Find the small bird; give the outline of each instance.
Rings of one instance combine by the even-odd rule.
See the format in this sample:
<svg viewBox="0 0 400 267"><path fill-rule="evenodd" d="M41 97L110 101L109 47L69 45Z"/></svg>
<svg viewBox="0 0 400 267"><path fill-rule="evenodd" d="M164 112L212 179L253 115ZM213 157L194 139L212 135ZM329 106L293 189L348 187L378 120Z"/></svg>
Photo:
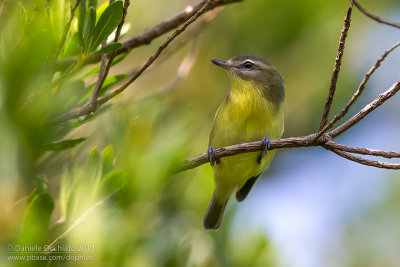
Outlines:
<svg viewBox="0 0 400 267"><path fill-rule="evenodd" d="M236 191L236 199L239 203L245 199L259 176L270 163L276 151L268 151L270 144L270 140L281 137L284 129L284 115L282 105L285 97L284 82L276 68L264 59L258 56L242 54L225 61L216 59L210 61L226 70L231 81L231 89L216 113L209 141L209 147L207 151L207 155L214 172L215 190L203 220L203 228L216 230L220 227L226 205L231 195ZM231 145L261 140L265 146L265 151L246 153L219 159L215 159L215 147L219 148Z"/></svg>

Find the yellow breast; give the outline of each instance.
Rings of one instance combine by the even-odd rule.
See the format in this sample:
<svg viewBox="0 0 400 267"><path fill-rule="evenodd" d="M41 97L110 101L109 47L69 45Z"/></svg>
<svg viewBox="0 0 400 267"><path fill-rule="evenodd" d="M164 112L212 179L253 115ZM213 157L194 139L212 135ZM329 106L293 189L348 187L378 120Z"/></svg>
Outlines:
<svg viewBox="0 0 400 267"><path fill-rule="evenodd" d="M265 137L269 137L273 139L279 138L283 132L284 122L283 111L281 107L278 108L265 98L262 92L263 91L251 82L232 80L232 90L220 107L216 115L212 131L210 137L210 145L217 148L247 142L260 141ZM221 163L214 166L214 175L216 186L220 185L233 187L240 186L248 179L260 173L271 161L276 151L270 151L260 164L257 163L257 157L261 152L247 153L221 159Z"/></svg>

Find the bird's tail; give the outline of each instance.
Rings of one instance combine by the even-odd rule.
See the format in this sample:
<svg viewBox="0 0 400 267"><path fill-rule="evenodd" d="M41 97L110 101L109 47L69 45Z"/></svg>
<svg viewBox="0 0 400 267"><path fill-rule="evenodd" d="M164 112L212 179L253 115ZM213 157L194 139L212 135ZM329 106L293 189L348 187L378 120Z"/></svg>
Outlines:
<svg viewBox="0 0 400 267"><path fill-rule="evenodd" d="M227 204L229 198L226 199L221 202L221 200L217 200L215 196L215 192L214 192L204 217L203 222L203 227L207 230L216 230L220 227L223 217L225 208Z"/></svg>

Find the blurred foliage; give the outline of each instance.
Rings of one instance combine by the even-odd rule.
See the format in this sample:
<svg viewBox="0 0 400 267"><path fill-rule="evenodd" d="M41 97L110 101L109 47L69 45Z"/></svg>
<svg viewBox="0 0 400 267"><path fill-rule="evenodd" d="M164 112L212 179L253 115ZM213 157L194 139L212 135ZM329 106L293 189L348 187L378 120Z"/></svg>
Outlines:
<svg viewBox="0 0 400 267"><path fill-rule="evenodd" d="M8 2L7 9L1 14L0 37L0 206L0 227L1 245L48 245L78 221L77 225L60 240L60 246L88 246L95 249L85 251L96 259L75 261L61 260L9 261L7 253L0 252L0 265L75 266L97 265L116 266L276 266L280 255L262 232L245 228L239 239L230 233L233 209L229 209L220 232L205 232L200 223L213 189L212 170L206 165L189 172L173 175L173 171L183 158L205 151L214 112L226 93L227 82L222 72L209 64L209 58L229 58L240 53L253 53L264 57L279 68L287 83L287 96L286 107L287 118L286 136L310 133L316 127L328 87L338 37L348 1L332 1L322 4L315 0L299 1L247 1L227 7L200 37L201 48L194 69L187 79L169 95L155 96L139 102L141 94L157 90L175 76L176 69L187 48L178 51L135 83L115 104L105 106L93 114L64 123L54 124L54 118L85 103L94 87L100 64L87 66L83 63L90 55L109 53L121 47L121 43L111 43L114 31L122 17L122 0L113 3L81 0L64 43L63 37L73 0L23 0ZM163 2L135 1L128 13L128 20L133 25L132 29L125 28L123 32L130 36L180 10L188 2L176 1L167 5ZM148 57L161 41L156 39L153 45L136 49L131 53L118 56L115 60L111 75L106 79L101 95L128 76L132 69ZM352 78L353 71L345 68L340 86L353 88L357 81ZM57 62L75 56L76 61L60 70ZM373 8L384 9L392 5L390 1L383 5L367 1ZM345 98L352 92L338 91L338 102ZM109 44L101 49L100 44L107 40ZM362 26L362 22L354 22L356 28Z"/></svg>

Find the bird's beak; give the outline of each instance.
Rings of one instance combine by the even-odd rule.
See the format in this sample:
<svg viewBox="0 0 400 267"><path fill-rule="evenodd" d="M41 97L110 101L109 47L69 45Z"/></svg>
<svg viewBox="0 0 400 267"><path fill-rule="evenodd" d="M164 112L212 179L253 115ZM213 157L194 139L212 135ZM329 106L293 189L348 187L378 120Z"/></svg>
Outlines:
<svg viewBox="0 0 400 267"><path fill-rule="evenodd" d="M225 69L230 69L232 66L232 64L231 64L227 61L216 59L212 59L211 62L218 66L219 66Z"/></svg>

